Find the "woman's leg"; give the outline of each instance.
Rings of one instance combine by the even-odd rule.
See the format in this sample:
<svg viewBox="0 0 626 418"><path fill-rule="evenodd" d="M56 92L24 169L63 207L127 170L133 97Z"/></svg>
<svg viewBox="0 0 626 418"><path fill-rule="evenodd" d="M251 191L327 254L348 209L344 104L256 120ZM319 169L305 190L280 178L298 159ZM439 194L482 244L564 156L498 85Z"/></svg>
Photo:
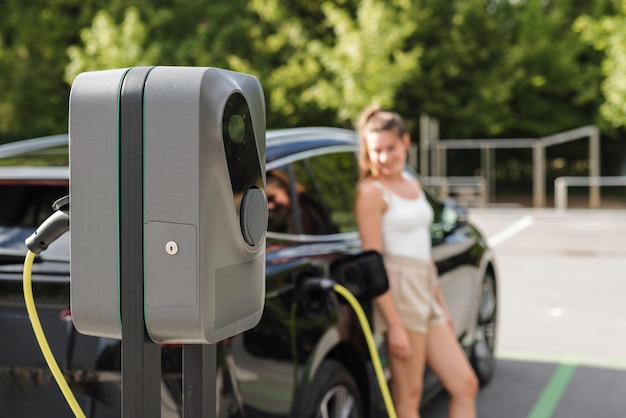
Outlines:
<svg viewBox="0 0 626 418"><path fill-rule="evenodd" d="M406 360L401 360L393 355L389 355L389 361L392 377L392 395L396 411L398 418L419 418L419 406L422 393L424 371L426 356L426 335L413 332L407 331L413 350L413 354Z"/></svg>
<svg viewBox="0 0 626 418"><path fill-rule="evenodd" d="M476 418L476 397L479 386L478 380L462 349L448 324L429 328L426 344L427 360L430 367L442 382L451 398L449 412L449 418Z"/></svg>

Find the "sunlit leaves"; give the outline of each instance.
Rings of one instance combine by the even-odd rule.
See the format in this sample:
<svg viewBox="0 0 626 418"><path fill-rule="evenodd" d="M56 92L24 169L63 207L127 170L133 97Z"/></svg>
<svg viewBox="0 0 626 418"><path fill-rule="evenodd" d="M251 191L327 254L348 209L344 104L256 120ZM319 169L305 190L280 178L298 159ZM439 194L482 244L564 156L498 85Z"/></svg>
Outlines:
<svg viewBox="0 0 626 418"><path fill-rule="evenodd" d="M609 16L604 16L598 19L594 19L589 16L582 16L575 21L575 29L580 32L583 39L594 46L595 48L604 52L605 57L602 63L602 70L604 77L601 87L605 100L600 107L600 114L615 127L626 127L626 0L621 0L620 14Z"/></svg>
<svg viewBox="0 0 626 418"><path fill-rule="evenodd" d="M618 127L626 120L625 32L626 0L562 1L460 0L235 0L220 2L205 0L111 0L105 3L94 0L4 0L0 20L0 134L7 139L66 131L68 86L79 72L142 65L186 65L219 67L257 75L266 94L268 128L311 125L349 126L363 107L373 101L402 113L415 133L420 112L439 118L442 138L518 136L538 136L605 120Z"/></svg>
<svg viewBox="0 0 626 418"><path fill-rule="evenodd" d="M410 8L399 7L392 2L376 0L364 0L360 3L355 20L344 10L329 2L323 4L323 11L329 25L336 35L336 42L329 44L313 39L308 46L308 50L321 64L324 70L323 75L308 92L311 98L321 106L326 106L336 109L340 119L349 120L355 118L360 110L373 101L387 108L393 107L393 102L399 88L418 71L421 48L417 46L407 45L407 41L414 32L418 17Z"/></svg>
<svg viewBox="0 0 626 418"><path fill-rule="evenodd" d="M119 25L115 23L109 12L102 10L97 13L93 20L91 27L81 30L82 46L73 45L68 48L68 54L71 60L66 69L65 78L69 84L80 72L153 64L158 54L158 48L156 44L146 45L146 27L140 19L138 10L132 7L127 9L123 20Z"/></svg>

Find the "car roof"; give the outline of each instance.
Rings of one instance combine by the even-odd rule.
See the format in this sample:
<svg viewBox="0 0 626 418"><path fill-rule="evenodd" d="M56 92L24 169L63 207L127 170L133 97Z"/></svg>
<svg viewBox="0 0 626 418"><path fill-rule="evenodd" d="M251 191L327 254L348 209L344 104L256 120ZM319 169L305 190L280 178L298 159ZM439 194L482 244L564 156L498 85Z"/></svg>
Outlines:
<svg viewBox="0 0 626 418"><path fill-rule="evenodd" d="M23 155L32 152L36 152L48 148L68 144L68 133L28 139L11 142L0 145L0 159Z"/></svg>
<svg viewBox="0 0 626 418"><path fill-rule="evenodd" d="M266 135L267 161L271 161L281 157L316 148L332 146L343 146L348 145L355 146L359 143L356 133L351 130L341 128L323 127L308 127L306 128L291 128L268 131Z"/></svg>
<svg viewBox="0 0 626 418"><path fill-rule="evenodd" d="M69 175L69 167L65 166L66 167L47 166L43 167L35 166L20 166L16 167L0 167L0 184L8 183L15 183L35 181L39 184L44 184L40 181L44 179L48 182L64 181L67 182Z"/></svg>
<svg viewBox="0 0 626 418"><path fill-rule="evenodd" d="M268 162L285 156L321 147L342 146L358 146L358 139L356 133L348 129L329 127L305 127L301 128L290 128L266 131L266 158ZM45 155L45 151L52 148L69 144L68 133L22 140L0 145L0 166L3 160L18 157L34 155L39 156ZM43 168L34 170L33 177L43 174L58 175L59 170L48 173L41 173ZM15 165L33 166L25 163L28 159L24 158L19 164L11 164L11 169L15 171ZM0 176L8 174L9 168L0 172Z"/></svg>

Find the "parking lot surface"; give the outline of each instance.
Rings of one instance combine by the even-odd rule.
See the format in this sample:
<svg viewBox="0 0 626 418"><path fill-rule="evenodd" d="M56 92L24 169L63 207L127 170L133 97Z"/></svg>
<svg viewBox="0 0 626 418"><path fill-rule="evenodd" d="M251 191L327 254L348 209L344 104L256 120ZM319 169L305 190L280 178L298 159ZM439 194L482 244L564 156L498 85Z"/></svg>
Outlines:
<svg viewBox="0 0 626 418"><path fill-rule="evenodd" d="M478 416L482 418L520 417L549 418L626 417L626 250L626 210L578 210L558 211L550 209L471 209L469 218L485 233L495 250L499 273L500 320L497 347L498 366L494 380L481 391L478 400ZM444 393L422 411L422 418L446 417L447 397Z"/></svg>

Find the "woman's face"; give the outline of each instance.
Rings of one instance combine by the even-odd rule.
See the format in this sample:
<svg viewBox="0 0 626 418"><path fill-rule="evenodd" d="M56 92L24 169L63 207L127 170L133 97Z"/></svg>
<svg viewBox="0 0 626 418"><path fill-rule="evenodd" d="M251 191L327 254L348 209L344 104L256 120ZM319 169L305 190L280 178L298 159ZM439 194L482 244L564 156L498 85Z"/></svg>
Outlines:
<svg viewBox="0 0 626 418"><path fill-rule="evenodd" d="M285 211L289 209L290 201L289 195L287 190L282 186L278 182L269 180L266 184L266 191L268 202L268 209L271 211Z"/></svg>
<svg viewBox="0 0 626 418"><path fill-rule="evenodd" d="M399 136L395 131L381 131L379 132L369 132L365 134L368 155L372 167L372 171L375 176L379 175L386 176L394 176L402 173L406 163L406 155L410 141L409 135Z"/></svg>

